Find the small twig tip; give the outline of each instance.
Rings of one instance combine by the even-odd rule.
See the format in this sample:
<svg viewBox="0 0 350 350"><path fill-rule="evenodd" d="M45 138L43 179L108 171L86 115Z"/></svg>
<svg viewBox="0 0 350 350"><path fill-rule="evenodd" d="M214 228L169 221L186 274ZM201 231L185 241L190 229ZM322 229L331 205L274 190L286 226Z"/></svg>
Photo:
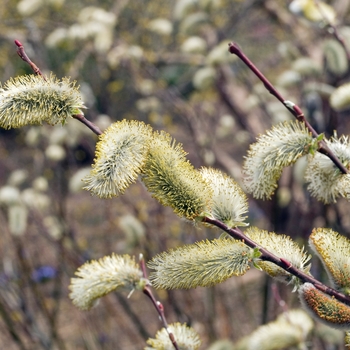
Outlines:
<svg viewBox="0 0 350 350"><path fill-rule="evenodd" d="M21 42L20 41L16 39L15 41L14 39L14 43L15 43L17 47L22 47L23 46Z"/></svg>
<svg viewBox="0 0 350 350"><path fill-rule="evenodd" d="M233 42L230 42L228 45L229 49L228 47L228 51L232 54L236 54L241 51L237 43Z"/></svg>

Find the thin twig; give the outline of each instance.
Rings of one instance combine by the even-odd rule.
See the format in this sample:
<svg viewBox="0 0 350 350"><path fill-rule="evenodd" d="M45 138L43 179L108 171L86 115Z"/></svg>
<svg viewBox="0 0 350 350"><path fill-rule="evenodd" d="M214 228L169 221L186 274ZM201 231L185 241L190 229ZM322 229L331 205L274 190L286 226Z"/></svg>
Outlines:
<svg viewBox="0 0 350 350"><path fill-rule="evenodd" d="M318 138L320 135L316 131L306 119L304 114L299 106L294 103L287 100L281 95L273 85L265 76L252 62L243 52L237 43L231 42L229 45L229 52L239 57L247 66L261 81L264 85L266 89L282 103L294 116L297 120L304 123L307 128L311 133L313 137ZM335 154L334 154L323 139L318 142L318 151L323 154L329 157L333 162L340 170L344 174L350 174L349 170L345 167Z"/></svg>
<svg viewBox="0 0 350 350"><path fill-rule="evenodd" d="M276 283L274 283L271 285L271 289L273 297L280 307L282 308L283 312L287 313L289 309L286 302L281 296L280 294Z"/></svg>
<svg viewBox="0 0 350 350"><path fill-rule="evenodd" d="M36 64L32 62L26 53L22 44L19 40L15 40L14 42L18 48L17 53L22 60L29 64L35 74L40 75L46 82L47 80L46 78ZM97 135L101 135L102 131L98 128L98 126L93 123L85 118L85 116L81 114L76 114L78 115L72 115L73 118L76 119L85 125Z"/></svg>
<svg viewBox="0 0 350 350"><path fill-rule="evenodd" d="M26 53L22 44L19 40L15 40L14 42L18 48L17 51L17 53L22 60L30 65L35 74L40 75L45 81L47 80L46 78L38 67L31 61Z"/></svg>
<svg viewBox="0 0 350 350"><path fill-rule="evenodd" d="M156 309L159 316L162 322L164 327L168 334L169 338L173 345L176 350L179 350L176 340L173 333L169 330L167 321L166 320L164 312L164 308L161 302L157 301L154 296L151 289L151 285L147 283L143 290L143 293L148 297L149 297L152 303ZM148 279L147 278L147 274L146 270L145 261L141 255L140 262L140 267L143 273L144 278Z"/></svg>
<svg viewBox="0 0 350 350"><path fill-rule="evenodd" d="M87 119L85 117L83 114L79 114L75 115L72 115L73 118L76 119L85 125L97 135L101 135L102 133L102 132L97 125L93 123Z"/></svg>
<svg viewBox="0 0 350 350"><path fill-rule="evenodd" d="M325 293L350 306L350 297L340 292L325 285L310 275L302 271L295 267L287 260L283 258L280 258L270 252L252 240L248 237L238 228L230 228L220 221L218 220L205 217L203 221L211 224L221 229L226 232L232 237L241 241L245 244L251 248L257 248L262 255L258 259L271 262L293 275L300 279L304 283L308 282L313 284L316 288Z"/></svg>

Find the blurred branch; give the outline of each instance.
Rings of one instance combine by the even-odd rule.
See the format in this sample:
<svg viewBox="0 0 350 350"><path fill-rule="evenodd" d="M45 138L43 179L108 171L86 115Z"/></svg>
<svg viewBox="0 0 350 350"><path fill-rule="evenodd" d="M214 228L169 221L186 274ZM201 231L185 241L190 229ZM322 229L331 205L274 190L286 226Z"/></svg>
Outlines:
<svg viewBox="0 0 350 350"><path fill-rule="evenodd" d="M228 90L227 77L228 79L229 70L224 67L220 67L219 72L219 77L217 83L217 89L222 101L223 101L228 108L235 116L238 122L243 129L248 131L250 135L251 140L253 140L253 135L256 133L252 129L250 125L247 121L246 115L234 101L230 95Z"/></svg>
<svg viewBox="0 0 350 350"><path fill-rule="evenodd" d="M146 339L150 338L150 334L146 330L137 314L133 311L129 304L125 299L124 296L118 293L114 294L118 301L121 305L128 316L133 323L135 327L143 338L146 340Z"/></svg>
<svg viewBox="0 0 350 350"><path fill-rule="evenodd" d="M5 323L10 334L10 335L19 348L19 349L24 350L26 350L27 349L23 343L20 337L15 328L15 326L8 312L3 305L1 299L0 302L0 314Z"/></svg>
<svg viewBox="0 0 350 350"><path fill-rule="evenodd" d="M55 317L58 314L52 314L48 309L45 302L45 299L41 291L36 282L32 280L31 275L31 268L25 256L25 250L20 239L21 238L14 237L14 242L16 249L17 256L23 275L26 279L38 307L46 318L48 322L50 328L51 338L52 339L48 339L42 332L42 336L40 337L41 341L44 346L50 348L51 346L51 340L55 340L57 344L59 349L65 349L64 343L61 340L57 332L55 325Z"/></svg>

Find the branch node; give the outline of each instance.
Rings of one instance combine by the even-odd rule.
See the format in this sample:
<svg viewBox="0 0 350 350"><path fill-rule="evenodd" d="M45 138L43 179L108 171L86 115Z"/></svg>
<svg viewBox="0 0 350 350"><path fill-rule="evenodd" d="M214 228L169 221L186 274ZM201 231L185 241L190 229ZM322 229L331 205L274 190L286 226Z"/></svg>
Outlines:
<svg viewBox="0 0 350 350"><path fill-rule="evenodd" d="M281 263L283 263L286 267L287 270L290 269L293 265L287 260L283 258L280 258Z"/></svg>
<svg viewBox="0 0 350 350"><path fill-rule="evenodd" d="M286 101L283 101L283 103L285 106L293 111L294 111L294 107L296 106L294 102L288 100L284 100Z"/></svg>

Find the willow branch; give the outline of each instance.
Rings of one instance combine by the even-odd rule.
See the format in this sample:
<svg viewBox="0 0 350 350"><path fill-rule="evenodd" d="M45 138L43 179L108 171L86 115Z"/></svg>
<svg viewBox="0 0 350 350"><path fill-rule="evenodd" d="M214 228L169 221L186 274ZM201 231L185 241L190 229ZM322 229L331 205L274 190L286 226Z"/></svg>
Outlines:
<svg viewBox="0 0 350 350"><path fill-rule="evenodd" d="M295 267L287 260L283 258L280 258L273 254L263 247L256 243L248 237L238 228L230 228L220 221L218 220L205 217L203 221L211 224L221 229L226 232L232 237L243 242L252 249L257 248L261 254L259 259L273 263L301 280L304 283L308 282L313 284L316 288L325 293L350 306L350 297L336 290L325 285L310 275L303 272Z"/></svg>
<svg viewBox="0 0 350 350"><path fill-rule="evenodd" d="M85 125L97 135L101 135L102 133L102 132L97 125L93 123L87 119L85 117L83 114L79 114L75 115L72 115L73 118L76 119Z"/></svg>
<svg viewBox="0 0 350 350"><path fill-rule="evenodd" d="M317 138L320 136L316 131L306 119L304 114L299 106L285 99L277 90L273 85L265 76L252 62L244 53L240 48L237 43L231 42L229 45L229 52L239 57L246 65L261 81L264 85L266 89L282 103L293 115L297 120L304 123L307 128L311 133L313 137ZM329 157L333 162L340 170L344 174L348 174L349 170L345 167L335 154L333 153L324 140L320 140L318 144L318 151L323 154Z"/></svg>
<svg viewBox="0 0 350 350"><path fill-rule="evenodd" d="M154 296L151 289L151 285L150 284L146 284L146 285L143 289L143 293L150 299L158 314L162 322L164 327L168 334L169 338L173 345L176 350L179 350L176 340L173 333L169 330L167 321L165 317L164 311L164 307L161 302L157 301ZM140 267L143 273L143 277L147 279L147 274L146 270L145 261L142 255L141 256L140 263Z"/></svg>
<svg viewBox="0 0 350 350"><path fill-rule="evenodd" d="M22 60L28 64L29 64L33 71L36 75L40 75L46 82L47 80L45 76L37 66L34 62L32 62L26 53L22 44L19 40L14 40L15 43L18 48L17 53ZM83 114L78 114L76 115L72 115L73 118L76 119L82 123L86 126L97 135L101 135L102 131L95 124L88 120L87 120Z"/></svg>
<svg viewBox="0 0 350 350"><path fill-rule="evenodd" d="M38 67L31 61L26 53L22 44L19 40L15 40L14 42L18 48L17 51L17 53L21 59L25 62L30 65L35 74L40 75L46 82L46 78Z"/></svg>

